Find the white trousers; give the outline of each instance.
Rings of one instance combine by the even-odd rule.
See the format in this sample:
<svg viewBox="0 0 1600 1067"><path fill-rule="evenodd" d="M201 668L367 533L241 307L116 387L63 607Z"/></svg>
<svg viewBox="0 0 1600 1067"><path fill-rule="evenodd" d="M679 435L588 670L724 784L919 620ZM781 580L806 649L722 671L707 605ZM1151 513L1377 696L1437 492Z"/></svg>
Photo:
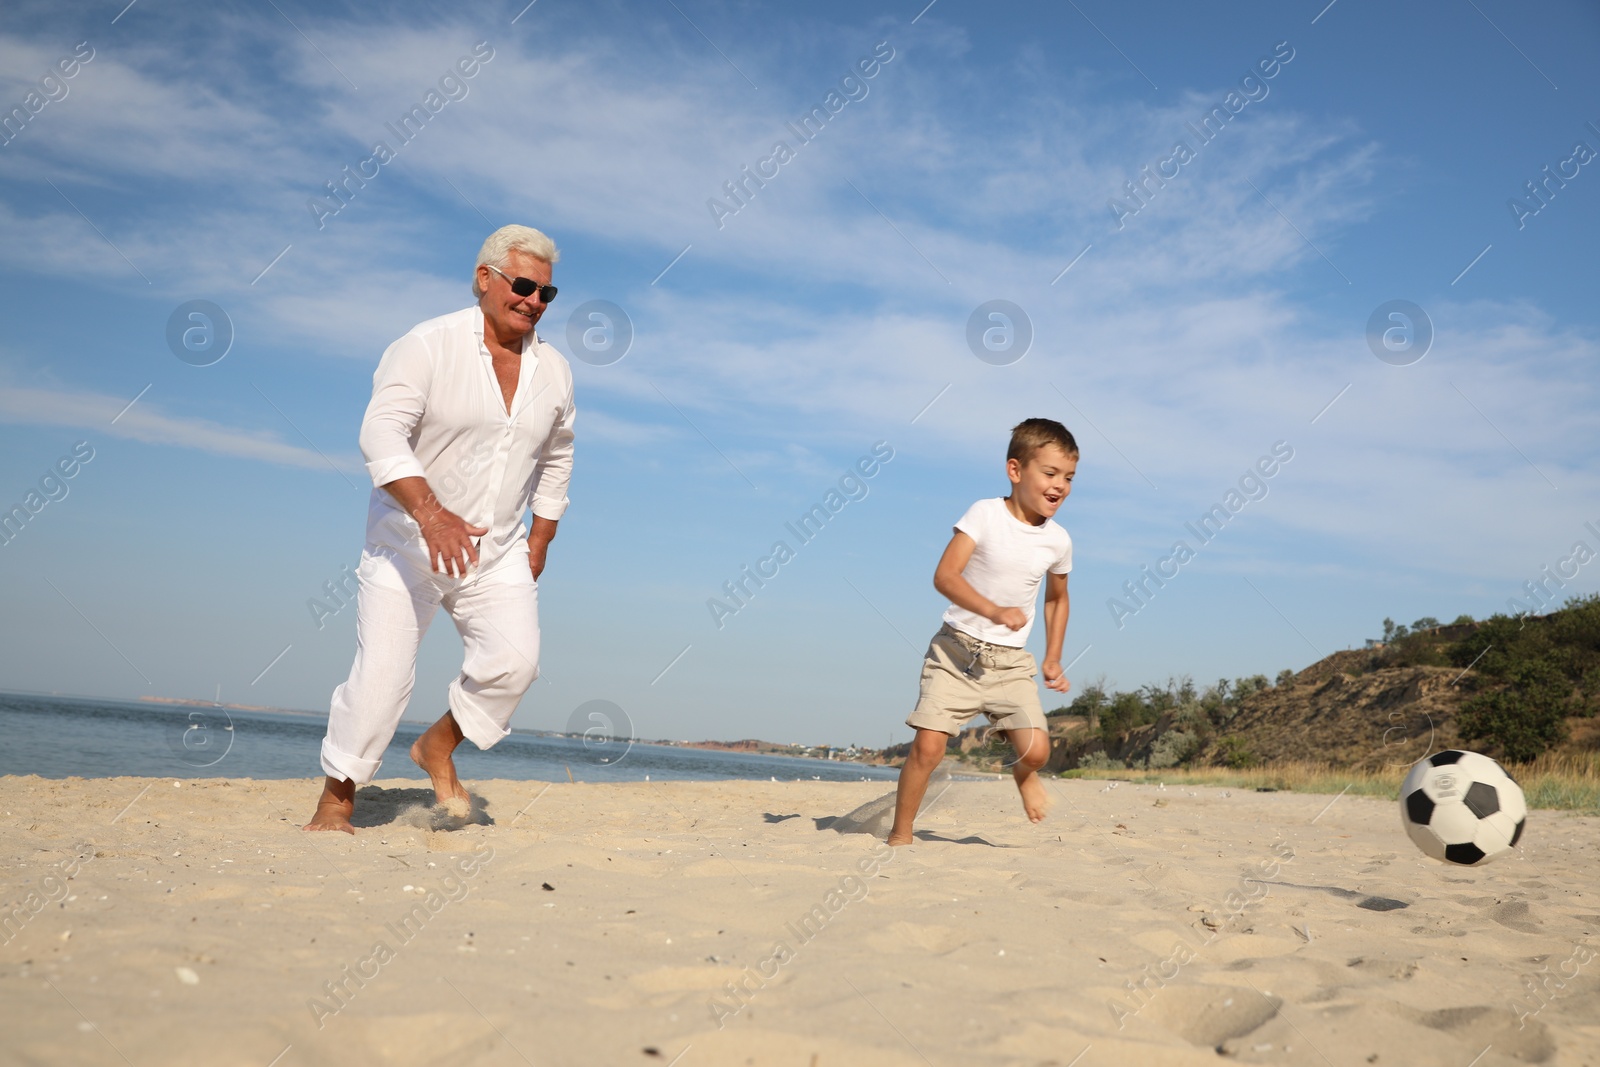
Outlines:
<svg viewBox="0 0 1600 1067"><path fill-rule="evenodd" d="M357 651L350 675L332 694L327 732L321 748L321 765L328 776L364 784L374 779L414 687L417 652L427 628L441 605L450 615L465 645L462 672L448 687L448 705L466 738L485 750L509 734L508 723L522 696L537 677L540 642L537 607L537 586L530 571L526 541L518 538L501 556L460 579L431 571L424 546L408 544L403 548L369 541L358 569Z"/></svg>

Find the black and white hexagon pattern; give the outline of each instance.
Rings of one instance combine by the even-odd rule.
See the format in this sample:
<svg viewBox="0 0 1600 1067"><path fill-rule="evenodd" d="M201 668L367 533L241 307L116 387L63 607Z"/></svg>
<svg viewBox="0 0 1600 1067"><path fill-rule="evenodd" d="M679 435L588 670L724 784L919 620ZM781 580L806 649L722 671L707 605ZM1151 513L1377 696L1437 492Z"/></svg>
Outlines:
<svg viewBox="0 0 1600 1067"><path fill-rule="evenodd" d="M1495 760L1477 753L1448 749L1416 763L1408 774L1400 791L1401 816L1407 835L1427 856L1459 865L1482 865L1510 852L1520 840L1526 821L1526 802L1520 787Z"/></svg>

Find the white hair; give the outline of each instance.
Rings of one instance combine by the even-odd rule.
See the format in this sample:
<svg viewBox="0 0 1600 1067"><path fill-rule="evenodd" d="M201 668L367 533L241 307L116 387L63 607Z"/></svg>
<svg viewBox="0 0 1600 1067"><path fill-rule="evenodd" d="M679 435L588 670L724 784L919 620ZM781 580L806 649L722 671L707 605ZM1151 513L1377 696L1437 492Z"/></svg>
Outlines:
<svg viewBox="0 0 1600 1067"><path fill-rule="evenodd" d="M553 240L541 231L530 227L513 224L502 227L491 234L482 245L477 257L476 266L487 265L503 267L511 251L520 251L553 265L559 261L559 252ZM481 298L484 293L478 282L475 266L472 288L473 296Z"/></svg>

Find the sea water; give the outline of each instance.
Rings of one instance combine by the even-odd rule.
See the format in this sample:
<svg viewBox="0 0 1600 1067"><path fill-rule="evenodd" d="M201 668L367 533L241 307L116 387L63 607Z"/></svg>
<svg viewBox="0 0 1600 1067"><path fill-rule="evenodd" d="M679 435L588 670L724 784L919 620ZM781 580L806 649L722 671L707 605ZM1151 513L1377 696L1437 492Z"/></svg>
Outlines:
<svg viewBox="0 0 1600 1067"><path fill-rule="evenodd" d="M0 775L33 774L51 778L132 776L282 779L321 777L320 752L326 716L216 707L0 693ZM485 752L464 741L454 756L462 779L573 780L582 781L699 780L859 781L896 779L897 769L839 761L706 750L617 739L563 737L516 731ZM402 722L386 753L378 778L426 778L408 757L409 747L426 726Z"/></svg>

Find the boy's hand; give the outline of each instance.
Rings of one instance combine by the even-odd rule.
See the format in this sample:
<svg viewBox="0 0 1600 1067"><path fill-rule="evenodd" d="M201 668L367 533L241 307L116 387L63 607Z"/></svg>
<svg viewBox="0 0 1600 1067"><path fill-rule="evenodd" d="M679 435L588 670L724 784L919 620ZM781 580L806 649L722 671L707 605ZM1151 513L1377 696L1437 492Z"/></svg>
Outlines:
<svg viewBox="0 0 1600 1067"><path fill-rule="evenodd" d="M1024 612L1019 607L999 607L990 618L991 622L1004 626L1013 631L1019 630L1026 626L1028 621Z"/></svg>
<svg viewBox="0 0 1600 1067"><path fill-rule="evenodd" d="M1059 660L1046 660L1041 669L1046 681L1046 688L1064 693L1070 690L1070 682L1064 674Z"/></svg>

